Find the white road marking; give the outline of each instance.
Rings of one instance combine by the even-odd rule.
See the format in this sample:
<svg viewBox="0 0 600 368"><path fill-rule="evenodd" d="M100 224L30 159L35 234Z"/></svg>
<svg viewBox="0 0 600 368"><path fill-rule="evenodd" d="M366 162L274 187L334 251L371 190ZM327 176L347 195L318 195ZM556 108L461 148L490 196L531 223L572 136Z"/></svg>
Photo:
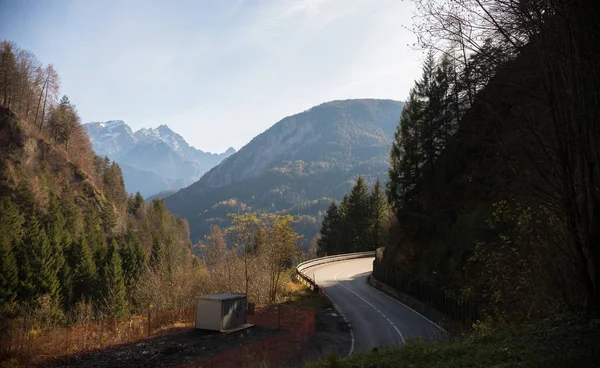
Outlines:
<svg viewBox="0 0 600 368"><path fill-rule="evenodd" d="M329 297L325 291L325 289L320 286L319 286L323 291L323 292L329 299L332 303L334 307L342 317L345 322L348 326L350 331L351 339L351 346L349 351L347 355L349 357L353 353L355 346L355 341L353 332L352 327L349 322L347 318L333 299Z"/></svg>
<svg viewBox="0 0 600 368"><path fill-rule="evenodd" d="M341 286L352 293L371 307L378 313L387 320L389 324L393 327L400 337L403 344L406 344L404 337L400 331L394 323L383 313L372 304L355 292L338 281L337 276L341 273L349 270L348 268L347 270L341 271L334 275L334 278L337 283Z"/></svg>
<svg viewBox="0 0 600 368"><path fill-rule="evenodd" d="M430 323L441 331L447 334L448 332L440 326L432 321L428 318L423 315L407 305L394 298L382 291L376 288L369 284L367 280L365 278L365 280L370 287L375 290L386 296L388 298L394 301L404 307L410 310L424 319Z"/></svg>

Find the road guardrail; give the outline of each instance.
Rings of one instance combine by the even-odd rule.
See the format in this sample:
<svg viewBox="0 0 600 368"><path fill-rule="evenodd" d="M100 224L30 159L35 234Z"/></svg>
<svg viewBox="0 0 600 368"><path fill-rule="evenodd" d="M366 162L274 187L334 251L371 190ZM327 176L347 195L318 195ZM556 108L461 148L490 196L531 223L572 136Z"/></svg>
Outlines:
<svg viewBox="0 0 600 368"><path fill-rule="evenodd" d="M360 258L375 257L375 251L371 251L367 252L361 252L344 254L321 257L309 260L301 263L297 265L296 270L296 278L301 282L307 286L312 290L318 290L318 285L313 278L304 273L304 269L318 265L334 262Z"/></svg>

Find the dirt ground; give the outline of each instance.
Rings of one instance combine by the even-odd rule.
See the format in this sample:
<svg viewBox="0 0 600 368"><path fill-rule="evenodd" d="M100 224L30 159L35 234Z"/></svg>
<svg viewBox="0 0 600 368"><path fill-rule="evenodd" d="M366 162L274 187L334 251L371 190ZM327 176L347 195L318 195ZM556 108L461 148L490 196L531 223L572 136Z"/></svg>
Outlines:
<svg viewBox="0 0 600 368"><path fill-rule="evenodd" d="M282 330L257 326L235 333L227 334L215 333L188 328L184 328L162 335L145 339L132 343L94 351L82 354L74 355L50 362L45 362L41 367L90 367L105 368L114 367L164 367L194 362L216 354L260 341L268 337L283 333Z"/></svg>
<svg viewBox="0 0 600 368"><path fill-rule="evenodd" d="M150 337L139 341L80 354L76 354L51 361L44 362L41 366L50 368L75 367L126 367L130 368L139 367L166 367L189 363L198 362L205 358L264 340L286 332L285 330L260 326L255 326L249 329L229 334L216 333L186 328L175 329L159 336ZM341 357L347 355L350 348L351 338L348 326L334 308L327 304L321 304L317 311L315 323L315 333L297 356L285 365L292 367L301 365L306 362L313 361L330 354L335 354Z"/></svg>

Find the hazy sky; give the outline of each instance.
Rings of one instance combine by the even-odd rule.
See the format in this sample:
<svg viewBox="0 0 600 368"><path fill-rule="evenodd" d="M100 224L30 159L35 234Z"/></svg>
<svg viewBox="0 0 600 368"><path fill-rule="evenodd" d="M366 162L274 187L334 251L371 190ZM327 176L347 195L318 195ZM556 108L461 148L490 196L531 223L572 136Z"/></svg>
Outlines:
<svg viewBox="0 0 600 368"><path fill-rule="evenodd" d="M36 54L41 63L53 63L61 76L62 90L76 105L84 122L122 119L134 129L166 124L197 148L215 152L233 146L238 149L280 119L330 100L365 97L404 100L420 71L421 54L409 47L416 38L404 28L411 25L411 5L409 1L393 0L198 0L194 1L106 0L0 0L0 37L13 41Z"/></svg>

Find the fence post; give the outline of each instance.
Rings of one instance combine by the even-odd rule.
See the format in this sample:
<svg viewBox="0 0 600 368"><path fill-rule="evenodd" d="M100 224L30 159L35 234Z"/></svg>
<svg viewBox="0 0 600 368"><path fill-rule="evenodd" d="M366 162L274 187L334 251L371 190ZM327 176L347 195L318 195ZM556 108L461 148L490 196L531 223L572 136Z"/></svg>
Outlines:
<svg viewBox="0 0 600 368"><path fill-rule="evenodd" d="M66 330L66 339L65 350L65 354L68 354L69 338L69 333L70 327L67 323Z"/></svg>
<svg viewBox="0 0 600 368"><path fill-rule="evenodd" d="M151 330L151 309L152 308L148 307L147 325L147 336L150 336Z"/></svg>

